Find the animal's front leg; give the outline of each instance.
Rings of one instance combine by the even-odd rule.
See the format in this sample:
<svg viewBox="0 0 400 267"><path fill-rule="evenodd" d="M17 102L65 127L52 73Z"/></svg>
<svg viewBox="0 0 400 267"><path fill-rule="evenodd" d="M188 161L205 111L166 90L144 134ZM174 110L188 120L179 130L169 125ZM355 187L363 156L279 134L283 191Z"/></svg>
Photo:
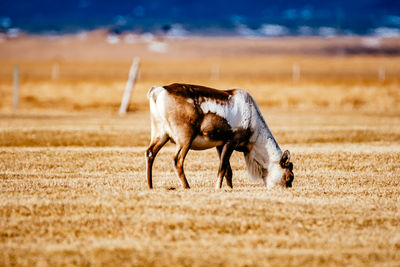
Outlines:
<svg viewBox="0 0 400 267"><path fill-rule="evenodd" d="M233 151L233 147L232 143L228 142L223 145L220 158L220 163L218 173L218 179L215 188L218 189L222 188L223 177L227 175L228 175L228 166L230 169L230 165L229 161L230 157L231 156ZM227 183L228 181L228 176L227 178ZM229 182L228 185L229 187Z"/></svg>
<svg viewBox="0 0 400 267"><path fill-rule="evenodd" d="M223 176L224 178L225 176L228 187L233 188L232 181L232 177L233 175L231 167L229 160L228 159L228 164L226 169L224 170L224 174ZM216 147L218 154L219 158L221 161L221 157L223 146L218 146Z"/></svg>
<svg viewBox="0 0 400 267"><path fill-rule="evenodd" d="M230 163L228 160L228 166L226 172L225 171L225 176L228 187L233 188L232 178L233 174Z"/></svg>

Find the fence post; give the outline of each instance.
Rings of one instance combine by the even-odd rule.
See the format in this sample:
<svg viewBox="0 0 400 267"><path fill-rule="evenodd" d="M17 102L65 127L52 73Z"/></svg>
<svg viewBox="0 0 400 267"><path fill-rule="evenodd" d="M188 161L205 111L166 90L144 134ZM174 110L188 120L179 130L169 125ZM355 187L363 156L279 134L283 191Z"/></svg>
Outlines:
<svg viewBox="0 0 400 267"><path fill-rule="evenodd" d="M129 103L131 96L133 85L137 78L138 69L139 67L139 63L140 59L137 57L135 57L131 66L128 79L124 92L119 112L120 115L126 114Z"/></svg>
<svg viewBox="0 0 400 267"><path fill-rule="evenodd" d="M383 67L379 67L378 72L378 77L381 82L385 81L386 77L386 75L385 68Z"/></svg>
<svg viewBox="0 0 400 267"><path fill-rule="evenodd" d="M220 73L220 65L218 64L213 64L211 68L211 80L217 81L218 79L219 81Z"/></svg>
<svg viewBox="0 0 400 267"><path fill-rule="evenodd" d="M56 62L54 65L53 63L51 75L53 81L54 81L58 80L59 76L59 66Z"/></svg>
<svg viewBox="0 0 400 267"><path fill-rule="evenodd" d="M19 89L19 67L20 66L16 65L14 67L13 79L14 85L13 103L13 108L14 112L17 111L18 107Z"/></svg>
<svg viewBox="0 0 400 267"><path fill-rule="evenodd" d="M297 82L298 81L300 80L300 67L299 65L295 63L294 65L293 63L292 70L292 77L293 81Z"/></svg>

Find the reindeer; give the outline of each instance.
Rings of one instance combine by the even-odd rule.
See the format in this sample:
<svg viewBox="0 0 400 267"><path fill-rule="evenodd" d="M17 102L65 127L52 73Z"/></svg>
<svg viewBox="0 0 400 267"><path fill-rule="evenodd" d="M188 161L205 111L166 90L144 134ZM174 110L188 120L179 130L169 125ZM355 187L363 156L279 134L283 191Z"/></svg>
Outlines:
<svg viewBox="0 0 400 267"><path fill-rule="evenodd" d="M220 160L217 178L216 189L222 188L222 182L225 177L228 186L232 189L232 171L229 160L234 150L243 152L249 176L254 180L262 180L268 190L278 184L287 187L291 187L294 177L292 164L289 151L282 152L267 125L255 101L247 91L240 89L226 90L224 91L196 85L174 83L170 85L161 87L152 87L147 94L149 100L151 116L151 142L145 154L147 174L148 188L152 189L152 165L157 154L160 150L169 140L176 145L176 152L174 158L174 166L184 188L190 188L183 169L184 161L189 149L198 150L203 150L216 147Z"/></svg>

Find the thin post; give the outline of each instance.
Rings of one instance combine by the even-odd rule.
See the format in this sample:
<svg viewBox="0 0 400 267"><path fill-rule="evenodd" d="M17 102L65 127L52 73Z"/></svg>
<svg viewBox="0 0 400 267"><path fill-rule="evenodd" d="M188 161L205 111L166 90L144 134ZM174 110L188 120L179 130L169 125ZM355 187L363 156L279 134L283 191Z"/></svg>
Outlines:
<svg viewBox="0 0 400 267"><path fill-rule="evenodd" d="M133 86L137 78L138 69L139 67L139 63L140 59L137 57L135 57L131 66L128 79L124 92L119 112L120 115L126 114L129 103L131 96Z"/></svg>
<svg viewBox="0 0 400 267"><path fill-rule="evenodd" d="M13 77L14 87L13 104L13 110L16 111L17 111L18 107L19 89L19 67L20 66L16 65L14 67L14 73Z"/></svg>
<svg viewBox="0 0 400 267"><path fill-rule="evenodd" d="M219 80L220 72L220 65L218 64L213 64L211 70L211 80Z"/></svg>
<svg viewBox="0 0 400 267"><path fill-rule="evenodd" d="M53 63L51 75L52 76L52 80L54 81L58 80L59 76L59 66L56 62L54 65Z"/></svg>
<svg viewBox="0 0 400 267"><path fill-rule="evenodd" d="M297 82L298 81L300 80L300 66L297 64L293 64L292 69L292 77L293 81Z"/></svg>
<svg viewBox="0 0 400 267"><path fill-rule="evenodd" d="M378 72L378 77L381 82L385 81L386 77L386 75L385 68L383 67L379 67Z"/></svg>

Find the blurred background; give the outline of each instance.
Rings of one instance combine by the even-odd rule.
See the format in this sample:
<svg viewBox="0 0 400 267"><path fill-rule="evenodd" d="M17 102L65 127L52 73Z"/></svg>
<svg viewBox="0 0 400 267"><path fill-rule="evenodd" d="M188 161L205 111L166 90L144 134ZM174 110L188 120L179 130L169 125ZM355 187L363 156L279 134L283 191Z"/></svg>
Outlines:
<svg viewBox="0 0 400 267"><path fill-rule="evenodd" d="M400 4L398 0L239 0L170 1L156 0L106 1L84 0L0 0L0 266L335 266L400 266ZM147 91L151 86L171 84L175 82L198 84L220 89L245 88L255 99L268 125L282 150L290 150L296 178L292 190L275 189L266 192L263 184L249 181L241 153L233 153L230 161L234 174L234 190L213 190L219 162L215 149L189 153L185 161L185 171L192 189L184 192L171 164L175 148L168 145L158 154L154 167L154 191L147 190L144 154L150 141L150 121ZM134 58L140 59L126 116L118 115Z"/></svg>
<svg viewBox="0 0 400 267"><path fill-rule="evenodd" d="M165 1L161 0L145 1L97 1L93 0L53 1L39 1L1 1L0 6L1 26L3 31L11 35L21 31L31 33L50 34L76 33L80 31L93 30L100 28L106 28L117 34L125 32L145 33L167 33L174 36L193 35L219 36L224 35L259 36L285 36L289 35L302 36L323 36L371 34L381 36L395 36L399 35L400 17L400 5L395 1L382 0L350 1L339 0L324 2L315 0L297 1L282 0L278 1L270 1L250 0L245 2L241 1L232 1L228 4L224 1L213 1L209 0L197 1Z"/></svg>
<svg viewBox="0 0 400 267"><path fill-rule="evenodd" d="M133 57L140 57L139 74L130 103L130 111L147 109L146 92L150 86L177 82L194 83L224 89L241 87L250 91L262 106L287 110L348 110L352 111L399 114L400 44L400 4L395 1L368 0L364 1L237 1L172 1L108 1L79 0L75 1L0 1L0 111L41 111L45 110L72 111L94 111L114 112L118 110ZM15 71L18 65L18 108L14 104Z"/></svg>

